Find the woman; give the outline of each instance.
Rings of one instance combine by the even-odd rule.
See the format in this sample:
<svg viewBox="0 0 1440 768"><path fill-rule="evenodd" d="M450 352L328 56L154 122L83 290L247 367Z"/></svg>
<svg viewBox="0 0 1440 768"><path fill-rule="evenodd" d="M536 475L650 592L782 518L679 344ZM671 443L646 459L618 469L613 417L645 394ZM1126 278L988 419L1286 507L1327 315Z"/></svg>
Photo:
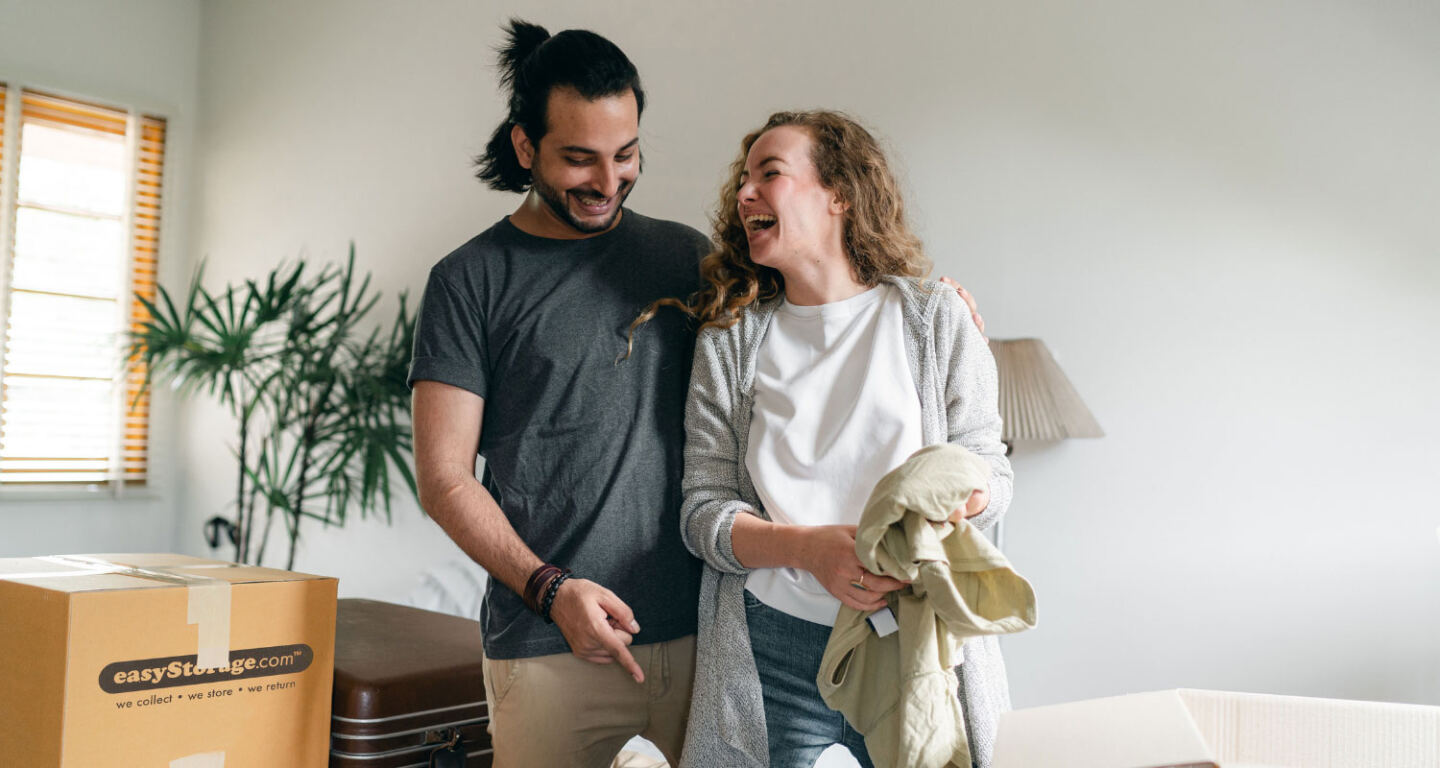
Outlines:
<svg viewBox="0 0 1440 768"><path fill-rule="evenodd" d="M719 205L716 227L717 250L701 263L706 286L683 307L702 321L687 408L682 532L689 549L707 563L702 582L695 688L682 766L808 768L830 744L843 743L865 767L871 765L861 737L823 703L814 679L840 605L877 610L902 582L865 572L855 553L855 525L874 483L925 444L960 443L990 463L990 488L973 494L962 513L981 528L994 522L1009 503L1012 477L1000 438L995 367L984 339L954 291L918 280L931 266L905 222L898 186L875 139L851 119L833 112L785 112L745 138ZM987 765L996 715L1009 704L997 643L990 639L967 643L960 684L976 762Z"/></svg>

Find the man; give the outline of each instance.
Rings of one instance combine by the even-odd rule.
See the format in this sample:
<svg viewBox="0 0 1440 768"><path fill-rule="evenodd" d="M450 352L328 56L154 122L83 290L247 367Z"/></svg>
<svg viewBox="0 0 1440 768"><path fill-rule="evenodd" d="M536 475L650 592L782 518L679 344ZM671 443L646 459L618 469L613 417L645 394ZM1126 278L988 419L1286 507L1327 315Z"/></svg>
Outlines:
<svg viewBox="0 0 1440 768"><path fill-rule="evenodd" d="M640 172L638 125L645 98L634 66L614 44L588 31L569 30L551 37L539 27L514 20L501 59L502 79L512 90L509 115L490 141L477 174L493 188L527 193L518 210L442 260L432 270L421 308L412 371L415 450L422 505L463 550L490 573L482 618L496 766L605 766L632 736L642 734L678 765L693 671L699 564L685 549L678 529L683 432L682 417L695 334L677 313L664 313L636 334L634 353L621 362L630 322L655 298L687 295L697 287L698 259L709 250L707 238L689 227L644 217L621 207ZM487 459L487 483L474 479L476 450Z"/></svg>
<svg viewBox="0 0 1440 768"><path fill-rule="evenodd" d="M662 313L635 334L633 353L621 362L631 321L654 299L687 295L698 287L698 259L710 250L707 238L687 226L647 218L622 207L640 172L638 126L645 99L635 67L613 43L591 32L571 29L552 36L538 26L512 20L501 56L502 83L510 87L509 113L488 144L477 175L494 189L526 193L517 210L442 260L432 270L421 305L411 375L416 464L423 507L464 551L491 574L481 616L496 768L515 766L605 766L634 734L654 741L673 766L679 763L691 688L700 566L685 549L678 529L685 401L695 334L677 313ZM487 459L484 484L473 477L476 451Z"/></svg>

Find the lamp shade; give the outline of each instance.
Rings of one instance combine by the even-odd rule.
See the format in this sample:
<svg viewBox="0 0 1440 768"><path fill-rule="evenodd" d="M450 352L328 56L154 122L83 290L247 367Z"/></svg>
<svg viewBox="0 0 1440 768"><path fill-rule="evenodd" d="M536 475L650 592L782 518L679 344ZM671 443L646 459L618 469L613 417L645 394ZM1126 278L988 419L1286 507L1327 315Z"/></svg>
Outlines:
<svg viewBox="0 0 1440 768"><path fill-rule="evenodd" d="M1069 438L1090 438L1103 436L1104 432L1041 340L1029 339L991 339L989 344L997 365L999 384L999 408L1003 423L1002 440L1008 443L1020 440L1053 441Z"/></svg>

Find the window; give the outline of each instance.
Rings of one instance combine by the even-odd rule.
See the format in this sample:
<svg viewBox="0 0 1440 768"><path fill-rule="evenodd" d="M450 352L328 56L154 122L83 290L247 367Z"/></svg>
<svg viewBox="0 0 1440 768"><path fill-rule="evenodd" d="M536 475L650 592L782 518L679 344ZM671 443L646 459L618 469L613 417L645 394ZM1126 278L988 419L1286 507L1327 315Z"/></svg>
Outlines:
<svg viewBox="0 0 1440 768"><path fill-rule="evenodd" d="M149 397L137 397L145 371L126 367L127 333L147 317L137 295L153 300L156 282L166 122L162 118L0 84L0 244L0 414L0 487L40 484L107 486L118 493L127 486L145 485L147 466Z"/></svg>

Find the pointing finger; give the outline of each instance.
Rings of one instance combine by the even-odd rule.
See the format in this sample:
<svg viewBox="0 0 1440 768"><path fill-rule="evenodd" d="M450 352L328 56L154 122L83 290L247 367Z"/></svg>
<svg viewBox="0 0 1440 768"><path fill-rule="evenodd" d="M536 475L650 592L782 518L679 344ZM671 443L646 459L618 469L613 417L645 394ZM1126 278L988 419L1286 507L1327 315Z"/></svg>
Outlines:
<svg viewBox="0 0 1440 768"><path fill-rule="evenodd" d="M614 659L620 663L637 683L644 683L644 673L624 644L617 635L613 634L602 641L607 650Z"/></svg>

